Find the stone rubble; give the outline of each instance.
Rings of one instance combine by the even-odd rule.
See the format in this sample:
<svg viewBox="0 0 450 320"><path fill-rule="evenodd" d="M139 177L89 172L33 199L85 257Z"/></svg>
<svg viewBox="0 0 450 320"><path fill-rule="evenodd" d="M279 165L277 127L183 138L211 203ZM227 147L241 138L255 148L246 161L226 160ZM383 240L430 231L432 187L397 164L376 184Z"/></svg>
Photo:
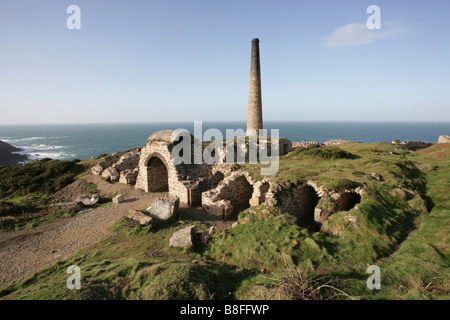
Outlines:
<svg viewBox="0 0 450 320"><path fill-rule="evenodd" d="M131 185L135 184L138 172L138 166L140 154L140 148L127 151L115 153L106 157L91 169L91 172L95 175L102 175L106 179L108 179L112 182L117 182Z"/></svg>

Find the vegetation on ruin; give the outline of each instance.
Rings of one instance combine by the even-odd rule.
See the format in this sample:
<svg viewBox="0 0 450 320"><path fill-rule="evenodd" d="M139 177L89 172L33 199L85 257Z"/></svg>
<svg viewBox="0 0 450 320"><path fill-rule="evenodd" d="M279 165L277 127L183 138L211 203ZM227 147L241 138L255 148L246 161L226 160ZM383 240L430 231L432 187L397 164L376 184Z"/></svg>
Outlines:
<svg viewBox="0 0 450 320"><path fill-rule="evenodd" d="M264 206L252 207L240 213L238 226L218 231L205 246L201 244L190 250L169 248L169 240L174 231L193 224L198 225L198 231L206 230L206 225L183 217L179 220L159 227L143 227L122 219L111 228L115 235L103 241L80 250L77 254L0 291L0 298L7 299L450 299L450 197L450 145L437 144L425 149L412 151L387 143L347 143L334 147L309 148L280 157L280 171L274 178L287 189L300 181L313 180L320 185L340 191L361 185L365 191L359 204L350 210L333 214L317 232L299 227L293 217L282 212L280 208ZM74 263L82 269L82 290L68 290L66 269ZM381 273L381 290L370 290L366 287L367 265L379 265ZM259 173L260 165L240 165L256 177ZM309 150L330 150L330 154L351 155L337 158L322 157L329 151L309 153ZM348 215L357 216L356 222L349 222L343 218Z"/></svg>

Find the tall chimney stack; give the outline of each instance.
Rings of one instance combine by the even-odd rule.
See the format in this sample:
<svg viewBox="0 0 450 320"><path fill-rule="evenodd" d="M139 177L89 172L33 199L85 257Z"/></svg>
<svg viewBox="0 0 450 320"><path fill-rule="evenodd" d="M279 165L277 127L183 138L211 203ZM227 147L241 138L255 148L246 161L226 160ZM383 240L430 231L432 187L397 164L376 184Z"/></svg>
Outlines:
<svg viewBox="0 0 450 320"><path fill-rule="evenodd" d="M259 129L263 129L262 110L261 84L260 67L259 42L258 38L253 39L252 38L251 61L250 75L249 96L248 107L247 130L247 135L259 135Z"/></svg>

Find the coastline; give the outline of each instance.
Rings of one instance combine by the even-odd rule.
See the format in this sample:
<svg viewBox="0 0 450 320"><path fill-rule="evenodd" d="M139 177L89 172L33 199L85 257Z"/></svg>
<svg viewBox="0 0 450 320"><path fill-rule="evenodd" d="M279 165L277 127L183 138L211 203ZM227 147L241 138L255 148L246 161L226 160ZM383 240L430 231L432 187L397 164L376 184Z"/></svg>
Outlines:
<svg viewBox="0 0 450 320"><path fill-rule="evenodd" d="M23 149L19 148L18 148L0 140L0 165L11 165L28 162L30 159L28 154L24 154L18 153L24 151Z"/></svg>

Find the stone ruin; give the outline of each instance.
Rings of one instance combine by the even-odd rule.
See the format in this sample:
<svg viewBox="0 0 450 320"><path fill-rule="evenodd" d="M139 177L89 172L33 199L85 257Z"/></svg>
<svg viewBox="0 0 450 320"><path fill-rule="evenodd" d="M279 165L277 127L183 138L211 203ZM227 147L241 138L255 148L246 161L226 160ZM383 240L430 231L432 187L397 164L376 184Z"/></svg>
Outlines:
<svg viewBox="0 0 450 320"><path fill-rule="evenodd" d="M233 219L237 217L238 212L253 206L265 205L270 207L279 206L283 212L297 217L299 226L312 227L327 220L329 216L339 211L347 211L360 201L363 189L359 187L339 192L319 186L313 181L308 181L291 187L287 190L275 182L268 176L256 181L247 171L235 168L234 164L218 163L210 165L203 162L199 164L191 164L179 163L178 159L173 157L173 150L181 140L179 135L173 130L161 130L153 133L148 139L148 143L140 148L113 154L104 158L92 169L93 173L108 179L113 183L126 183L148 192L161 193L162 196L177 200L181 204L189 206L201 206L206 213L225 219ZM134 212L130 215L136 220L140 219L146 223L156 223L155 217L151 213ZM280 137L280 145L284 145L281 156L293 149L289 140ZM191 154L184 156L194 161L194 151L196 140L191 134ZM226 149L224 145L222 156L226 155Z"/></svg>
<svg viewBox="0 0 450 320"><path fill-rule="evenodd" d="M105 178L112 182L118 182L131 185L135 184L138 171L137 164L138 166L140 155L140 148L132 149L128 151L118 152L107 156L91 169L92 173L95 175L101 175Z"/></svg>
<svg viewBox="0 0 450 320"><path fill-rule="evenodd" d="M349 206L363 193L362 189L356 190L349 190L339 193L320 187L310 180L305 184L300 184L286 191L268 177L258 181L252 178L249 173L243 170L234 170L233 164L226 164L227 150L233 150L235 156L233 160L237 163L237 154L239 147L247 161L255 141L258 146L267 146L266 155L272 154L271 143L265 144L271 138L262 136L259 130L263 128L259 49L259 39L255 38L252 42L250 80L246 139L243 145L238 139L214 141L212 145L219 160L214 164L207 164L201 159L195 159L195 150L199 148L199 142L189 133L182 137L173 130L163 130L155 132L148 138L148 143L140 148L117 153L107 156L91 169L93 174L100 175L112 182L129 184L148 192L167 193L169 197L178 199L179 203L191 206L201 206L208 213L226 219L235 218L238 212L249 207L264 204L268 206L281 206L283 212L296 216L300 225L308 227L314 226L315 222L322 221L339 209L349 210ZM293 150L292 142L284 138L278 138L278 156L285 155ZM172 152L184 138L190 138L191 153L172 156L177 152ZM148 224L153 218L148 214L138 211L130 213L135 219ZM334 210L328 210L320 203L332 200L335 202ZM344 140L329 140L326 144L336 144L347 142ZM200 147L202 151L211 145L200 143ZM194 232L187 229L187 233ZM293 147L304 146L300 144ZM187 159L191 161L178 161Z"/></svg>

